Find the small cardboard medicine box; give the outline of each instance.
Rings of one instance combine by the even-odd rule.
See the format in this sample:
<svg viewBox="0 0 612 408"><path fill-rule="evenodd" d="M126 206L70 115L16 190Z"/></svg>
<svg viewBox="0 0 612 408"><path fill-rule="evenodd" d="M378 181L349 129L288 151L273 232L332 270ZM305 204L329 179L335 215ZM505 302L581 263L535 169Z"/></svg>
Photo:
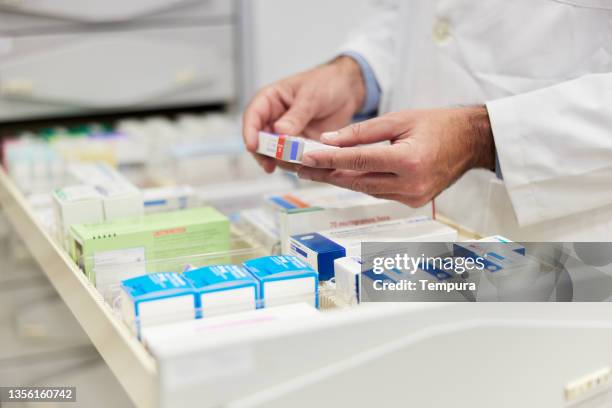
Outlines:
<svg viewBox="0 0 612 408"><path fill-rule="evenodd" d="M201 311L200 317L206 317L240 311L256 309L259 285L258 281L243 267L238 265L215 265L192 270L184 273L184 278L188 280L196 290L198 305Z"/></svg>
<svg viewBox="0 0 612 408"><path fill-rule="evenodd" d="M515 248L504 243L486 242L467 242L455 243L453 246L453 256L477 260L478 258L483 263L486 270L490 272L497 272L503 269L521 267L529 263L530 259L525 257L524 252L524 248Z"/></svg>
<svg viewBox="0 0 612 408"><path fill-rule="evenodd" d="M152 213L171 211L195 207L198 202L198 198L196 192L191 186L185 185L180 186L153 188L143 190L144 206L146 214Z"/></svg>
<svg viewBox="0 0 612 408"><path fill-rule="evenodd" d="M284 161L299 164L302 162L303 155L309 152L324 150L338 149L339 147L327 145L311 140L296 136L280 135L263 132L259 132L259 136L257 153Z"/></svg>
<svg viewBox="0 0 612 408"><path fill-rule="evenodd" d="M247 261L243 264L247 269L259 282L259 297L262 306L269 307L283 304L305 302L318 307L318 273L307 264L293 256L268 256Z"/></svg>
<svg viewBox="0 0 612 408"><path fill-rule="evenodd" d="M136 187L125 177L118 171L106 163L102 162L93 162L91 163L72 163L69 167L69 173L83 184L92 186L99 192L103 200L104 214L104 219L107 221L130 217L141 216L144 212L143 197L141 191Z"/></svg>
<svg viewBox="0 0 612 408"><path fill-rule="evenodd" d="M362 268L361 257L342 257L334 260L335 278L337 295L345 302L350 305L360 303L360 276Z"/></svg>
<svg viewBox="0 0 612 408"><path fill-rule="evenodd" d="M125 218L140 216L144 214L143 197L139 189L130 184L119 183L113 184L105 184L97 185L96 188L100 193L103 198L104 215L104 219L108 221Z"/></svg>
<svg viewBox="0 0 612 408"><path fill-rule="evenodd" d="M121 313L126 324L136 331L141 327L148 325L185 320L195 319L197 303L196 294L191 284L179 274L162 272L145 275L121 281Z"/></svg>
<svg viewBox="0 0 612 408"><path fill-rule="evenodd" d="M78 224L71 227L73 242L73 259L79 264L91 281L100 289L102 281L105 285L116 283L129 277L138 276L148 272L182 271L180 258L186 256L226 252L230 245L230 226L228 218L211 207L203 207L172 212L160 213L96 224ZM210 260L215 263L226 262L225 257L220 255L219 259ZM120 279L115 279L115 274L120 274ZM115 265L121 263L120 268Z"/></svg>
<svg viewBox="0 0 612 408"><path fill-rule="evenodd" d="M76 185L57 189L52 192L54 213L58 237L63 246L69 250L70 234L70 226L74 224L91 223L98 223L104 221L104 214L102 197L94 187L86 185Z"/></svg>
<svg viewBox="0 0 612 408"><path fill-rule="evenodd" d="M361 256L361 243L366 242L454 242L457 238L457 231L446 225L426 217L409 218L370 224L312 233L291 236L289 253L302 259L318 271L320 280L328 280L334 277L334 260L347 256Z"/></svg>

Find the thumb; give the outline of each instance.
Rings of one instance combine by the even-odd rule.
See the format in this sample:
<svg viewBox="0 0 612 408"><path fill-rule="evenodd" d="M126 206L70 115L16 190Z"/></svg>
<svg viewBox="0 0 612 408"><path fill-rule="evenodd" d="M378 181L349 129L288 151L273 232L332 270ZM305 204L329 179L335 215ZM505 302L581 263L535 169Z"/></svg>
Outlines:
<svg viewBox="0 0 612 408"><path fill-rule="evenodd" d="M314 107L312 103L308 98L298 97L285 114L276 121L274 125L274 131L277 133L291 135L300 135L314 116Z"/></svg>
<svg viewBox="0 0 612 408"><path fill-rule="evenodd" d="M371 144L392 139L398 136L397 121L392 119L387 115L361 122L355 123L345 127L337 131L326 132L321 135L321 142L331 145L342 147L348 147L366 144Z"/></svg>

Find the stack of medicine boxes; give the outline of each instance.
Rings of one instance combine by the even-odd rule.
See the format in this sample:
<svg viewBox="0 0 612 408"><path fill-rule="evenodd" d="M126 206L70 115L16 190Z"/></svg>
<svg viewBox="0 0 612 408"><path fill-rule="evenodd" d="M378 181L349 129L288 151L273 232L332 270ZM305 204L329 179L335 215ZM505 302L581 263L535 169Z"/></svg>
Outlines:
<svg viewBox="0 0 612 408"><path fill-rule="evenodd" d="M143 199L140 190L133 185L114 169L105 163L98 162L96 163L80 164L75 168L71 172L77 180L78 184L56 189L52 193L56 226L56 231L58 239L65 249L70 250L70 226L75 224L92 223L97 223L129 217L139 216L144 213Z"/></svg>
<svg viewBox="0 0 612 408"><path fill-rule="evenodd" d="M295 257L287 256L270 256L251 260L241 265L224 265L208 266L183 273L158 273L145 275L123 281L121 285L121 309L124 321L135 331L146 325L193 319L292 303L308 303L318 308L318 274L306 264Z"/></svg>

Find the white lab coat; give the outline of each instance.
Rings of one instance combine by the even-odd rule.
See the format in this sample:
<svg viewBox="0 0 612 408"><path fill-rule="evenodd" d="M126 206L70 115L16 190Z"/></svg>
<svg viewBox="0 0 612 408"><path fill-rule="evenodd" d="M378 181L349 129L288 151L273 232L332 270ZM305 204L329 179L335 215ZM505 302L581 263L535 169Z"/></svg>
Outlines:
<svg viewBox="0 0 612 408"><path fill-rule="evenodd" d="M500 183L491 172L479 170L470 172L437 199L438 209L443 213L481 232L506 234L515 239L546 240L612 240L612 0L410 0L394 2L378 0L382 12L357 32L343 48L361 53L373 67L383 92L381 112L411 108L487 104L504 180Z"/></svg>

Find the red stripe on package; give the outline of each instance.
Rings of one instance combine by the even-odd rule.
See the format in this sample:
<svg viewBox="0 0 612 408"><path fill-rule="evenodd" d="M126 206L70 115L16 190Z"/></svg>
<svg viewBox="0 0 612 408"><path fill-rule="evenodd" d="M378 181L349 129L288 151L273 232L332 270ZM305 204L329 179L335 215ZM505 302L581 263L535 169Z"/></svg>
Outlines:
<svg viewBox="0 0 612 408"><path fill-rule="evenodd" d="M284 147L286 139L286 135L279 135L276 152L276 159L282 160L283 157Z"/></svg>

